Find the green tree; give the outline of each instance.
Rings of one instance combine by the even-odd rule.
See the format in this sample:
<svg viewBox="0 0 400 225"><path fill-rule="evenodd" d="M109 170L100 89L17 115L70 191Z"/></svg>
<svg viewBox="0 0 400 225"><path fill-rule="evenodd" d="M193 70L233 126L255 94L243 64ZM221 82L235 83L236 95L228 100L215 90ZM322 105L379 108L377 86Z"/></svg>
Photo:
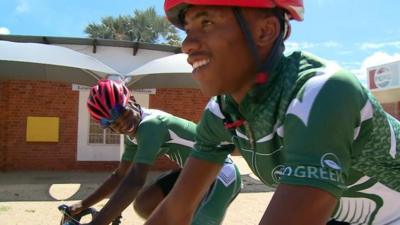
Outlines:
<svg viewBox="0 0 400 225"><path fill-rule="evenodd" d="M181 44L181 40L175 27L170 24L164 17L157 15L154 7L151 7L143 11L135 10L134 11L133 15L113 17L109 16L102 18L100 24L91 23L85 28L85 32L92 38L97 38L121 40L138 41L149 43L160 43L178 46Z"/></svg>

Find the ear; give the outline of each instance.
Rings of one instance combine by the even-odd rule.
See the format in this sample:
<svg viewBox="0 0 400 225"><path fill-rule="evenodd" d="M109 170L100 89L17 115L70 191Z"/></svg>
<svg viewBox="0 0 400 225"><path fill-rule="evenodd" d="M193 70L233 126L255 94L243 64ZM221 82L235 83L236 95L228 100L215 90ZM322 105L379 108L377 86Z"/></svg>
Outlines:
<svg viewBox="0 0 400 225"><path fill-rule="evenodd" d="M263 15L260 19L260 14L259 17L255 19L255 24L253 32L253 37L256 44L258 46L261 48L268 48L272 47L272 46L279 34L280 30L280 23L278 19L274 16L269 15Z"/></svg>

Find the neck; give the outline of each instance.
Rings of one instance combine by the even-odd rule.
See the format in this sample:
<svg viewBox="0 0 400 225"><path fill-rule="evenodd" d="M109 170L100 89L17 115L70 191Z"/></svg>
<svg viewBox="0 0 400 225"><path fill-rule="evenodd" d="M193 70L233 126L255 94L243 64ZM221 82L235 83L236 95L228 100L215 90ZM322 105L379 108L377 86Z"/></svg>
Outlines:
<svg viewBox="0 0 400 225"><path fill-rule="evenodd" d="M254 84L254 82L250 82L248 83L247 83L237 90L232 93L231 94L231 95L236 102L236 103L240 104L246 95L252 88Z"/></svg>

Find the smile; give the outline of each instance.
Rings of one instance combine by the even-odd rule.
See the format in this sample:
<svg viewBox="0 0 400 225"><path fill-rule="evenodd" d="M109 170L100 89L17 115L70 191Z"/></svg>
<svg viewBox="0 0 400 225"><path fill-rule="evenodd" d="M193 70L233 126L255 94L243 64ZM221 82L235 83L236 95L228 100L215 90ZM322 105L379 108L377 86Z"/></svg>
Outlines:
<svg viewBox="0 0 400 225"><path fill-rule="evenodd" d="M207 59L203 59L205 60L200 60L193 63L192 66L194 70L206 65L211 61Z"/></svg>
<svg viewBox="0 0 400 225"><path fill-rule="evenodd" d="M133 124L132 124L131 128L127 130L127 133L130 133L134 131L135 127Z"/></svg>

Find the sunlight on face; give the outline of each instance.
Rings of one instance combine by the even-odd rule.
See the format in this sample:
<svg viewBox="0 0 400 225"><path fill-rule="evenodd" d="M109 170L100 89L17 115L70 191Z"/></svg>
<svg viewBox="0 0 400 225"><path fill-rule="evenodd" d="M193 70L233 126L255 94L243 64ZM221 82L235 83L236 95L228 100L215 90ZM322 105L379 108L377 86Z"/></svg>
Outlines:
<svg viewBox="0 0 400 225"><path fill-rule="evenodd" d="M182 45L182 51L188 54L188 62L192 65L193 69L192 76L199 84L204 95L208 96L212 96L220 94L234 94L241 91L244 87L247 88L253 82L255 73L254 64L246 43L242 32L235 18L231 8L221 7L194 6L189 8L185 13L184 26L187 35Z"/></svg>

